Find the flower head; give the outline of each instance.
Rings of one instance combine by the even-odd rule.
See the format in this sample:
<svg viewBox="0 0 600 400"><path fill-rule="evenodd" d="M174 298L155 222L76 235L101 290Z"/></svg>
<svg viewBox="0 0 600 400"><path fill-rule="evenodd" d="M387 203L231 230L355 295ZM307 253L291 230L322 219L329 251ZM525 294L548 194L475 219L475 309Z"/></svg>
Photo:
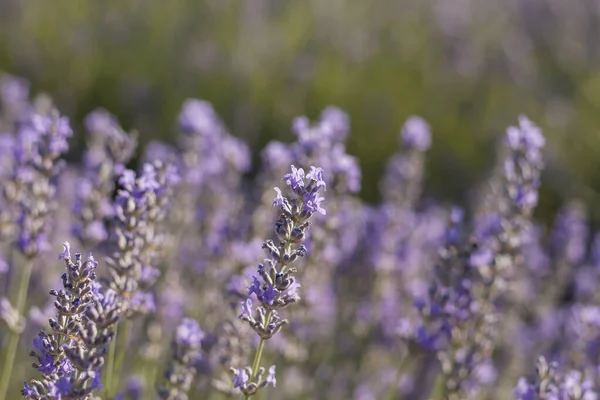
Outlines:
<svg viewBox="0 0 600 400"><path fill-rule="evenodd" d="M243 368L238 368L235 373L232 379L233 385L234 383L234 388L240 388L244 386L249 379L249 377L245 369Z"/></svg>
<svg viewBox="0 0 600 400"><path fill-rule="evenodd" d="M299 190L304 187L304 180L305 174L302 168L297 169L294 165L291 165L292 172L284 175L283 180L288 185L294 190Z"/></svg>

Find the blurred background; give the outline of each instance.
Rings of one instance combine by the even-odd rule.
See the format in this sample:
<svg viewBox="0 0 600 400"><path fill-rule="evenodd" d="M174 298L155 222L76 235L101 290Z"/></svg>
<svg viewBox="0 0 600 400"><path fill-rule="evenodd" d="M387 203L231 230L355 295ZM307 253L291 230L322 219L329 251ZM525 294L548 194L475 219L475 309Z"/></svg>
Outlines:
<svg viewBox="0 0 600 400"><path fill-rule="evenodd" d="M428 157L426 185L430 195L460 204L470 199L468 190L484 179L494 163L495 149L507 126L514 123L522 112L541 125L548 139L540 216L550 215L565 198L580 197L590 206L592 220L599 219L600 156L600 0L380 0L372 2L345 0L121 0L117 1L69 0L0 0L0 71L29 79L33 92L49 92L61 111L71 117L78 132L84 115L100 105L118 116L125 128L138 130L143 143L155 138L169 140L176 130L176 117L185 98L194 97L211 101L233 134L248 140L256 154L269 139L293 140L290 131L292 118L304 114L314 119L326 105L338 105L350 114L352 130L348 151L358 157L364 173L362 196L370 202L378 199L377 185L387 159L398 147L397 136L402 123L412 114L422 115L432 125L434 145Z"/></svg>

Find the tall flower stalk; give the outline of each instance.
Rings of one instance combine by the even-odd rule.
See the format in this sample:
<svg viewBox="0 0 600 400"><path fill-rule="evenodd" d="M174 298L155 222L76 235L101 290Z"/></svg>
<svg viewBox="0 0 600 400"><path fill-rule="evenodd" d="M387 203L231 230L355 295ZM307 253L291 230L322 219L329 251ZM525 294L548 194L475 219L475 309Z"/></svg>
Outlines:
<svg viewBox="0 0 600 400"><path fill-rule="evenodd" d="M68 119L59 115L56 110L52 110L48 115L32 112L27 115L17 134L13 149L14 162L11 174L3 186L5 197L10 198L14 208L16 231L16 246L22 255L23 263L20 269L20 280L16 285L18 289L14 308L19 317L23 312L34 261L38 255L49 248L48 236L52 222L52 214L55 210L56 179L62 166L60 158L68 149L68 139L72 134ZM12 327L3 365L3 371L11 371L18 344L21 331L19 324ZM4 372L0 379L0 398L5 398L10 378L10 372Z"/></svg>
<svg viewBox="0 0 600 400"><path fill-rule="evenodd" d="M322 169L312 166L306 176L303 169L291 165L292 172L284 176L284 180L291 189L292 196L284 196L280 188L274 188L277 194L272 205L279 207L281 213L275 225L275 233L280 241L265 240L263 247L269 256L263 264L259 264L257 274L252 277L253 282L248 288L248 298L242 302L242 312L238 317L248 323L260 339L251 367L232 369L234 388L239 388L248 400L261 389L270 384L276 386L275 365L269 367L268 372L261 365L264 348L267 341L280 331L283 325L287 324L288 320L280 318L279 311L300 300L297 290L300 286L294 275L298 270L290 265L299 258L305 256L308 249L301 243L305 240L310 218L315 212L326 213L320 204L324 199L319 193L325 189ZM259 304L254 313L253 307L252 294Z"/></svg>
<svg viewBox="0 0 600 400"><path fill-rule="evenodd" d="M112 328L118 320L120 311L113 291L104 292L95 281L98 264L90 254L85 262L79 252L72 259L69 242L65 242L63 253L58 257L65 260L66 270L62 277L63 289L49 291L55 298L56 317L49 319L50 333L43 331L34 339L35 351L30 354L37 360L32 366L44 375L42 379L34 379L24 385L22 395L26 398L36 400L49 398L82 399L90 399L93 391L101 388L100 369L103 365L106 349L114 334Z"/></svg>
<svg viewBox="0 0 600 400"><path fill-rule="evenodd" d="M88 132L88 147L83 160L83 172L76 182L77 188L73 213L76 217L72 230L73 235L87 248L107 239L108 235L105 226L105 220L111 216L113 211L109 200L115 188L115 177L121 175L125 168L125 164L130 160L137 145L135 135L129 135L122 130L115 118L102 108L93 112L86 117L86 128Z"/></svg>
<svg viewBox="0 0 600 400"><path fill-rule="evenodd" d="M449 260L451 264L444 262L434 272L434 281L429 292L428 301L419 305L433 332L422 329L417 333L417 338L425 347L435 351L440 361L442 370L434 394L434 399L459 399L471 397L474 387L481 387L493 381L495 372L486 373L486 379L479 379L477 372L484 368L492 369L491 358L499 340L500 321L506 310L503 306L517 270L518 258L523 241L523 233L537 204L541 170L543 166L541 152L545 142L541 130L525 117L520 117L518 127L509 127L506 136L508 154L504 161L501 197L495 199L495 210L479 217L471 243L454 245L452 253L446 249L441 254L441 261Z"/></svg>
<svg viewBox="0 0 600 400"><path fill-rule="evenodd" d="M121 297L122 312L126 318L124 328L119 334L120 354L116 357L116 340L110 347L107 368L107 392L109 396L113 394L120 369L125 356L127 340L131 326L129 320L137 314L147 314L154 311L154 295L149 291L159 273L155 265L162 252L163 237L160 228L160 223L165 217L168 203L174 187L179 182L179 177L173 165L158 161L144 165L142 173L138 178L133 170L125 170L119 180L122 189L118 192L114 207L114 225L117 249L108 261L110 272L109 286Z"/></svg>
<svg viewBox="0 0 600 400"><path fill-rule="evenodd" d="M205 335L200 328L198 322L193 319L185 318L177 328L175 337L172 343L172 353L170 362L164 374L165 382L156 389L160 398L164 400L187 400L189 391L196 373L196 369L201 358L201 347L202 341Z"/></svg>

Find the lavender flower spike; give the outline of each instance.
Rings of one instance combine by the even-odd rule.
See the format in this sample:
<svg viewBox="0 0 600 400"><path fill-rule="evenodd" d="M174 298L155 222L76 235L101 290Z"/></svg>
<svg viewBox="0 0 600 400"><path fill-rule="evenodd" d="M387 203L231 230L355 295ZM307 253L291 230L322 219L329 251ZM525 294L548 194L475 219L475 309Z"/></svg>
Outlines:
<svg viewBox="0 0 600 400"><path fill-rule="evenodd" d="M177 329L175 338L172 344L172 356L171 361L164 375L165 379L165 384L156 388L160 398L164 400L184 400L188 399L187 392L190 390L193 379L196 373L196 369L201 357L201 345L204 335L195 319L185 318L180 324Z"/></svg>
<svg viewBox="0 0 600 400"><path fill-rule="evenodd" d="M150 286L152 282L146 282L145 277L149 280L158 275L155 266L163 248L164 238L160 223L164 220L175 185L179 182L179 177L173 165L157 161L144 165L142 172L138 178L133 170L125 170L119 180L119 184L124 188L118 192L114 206L114 221L116 236L116 250L108 261L110 269L110 287L123 297L123 311L129 317L149 309L145 305L150 303L144 291Z"/></svg>
<svg viewBox="0 0 600 400"><path fill-rule="evenodd" d="M105 228L105 220L111 216L111 209L109 200L114 189L115 177L121 174L126 164L132 157L136 146L136 134L126 134L118 124L115 118L102 108L87 115L86 120L88 149L84 155L83 172L76 182L76 189L74 207L74 215L77 217L72 227L73 235L78 238L81 243L87 246L94 245L106 239L108 234Z"/></svg>
<svg viewBox="0 0 600 400"><path fill-rule="evenodd" d="M58 399L67 398L87 399L94 390L101 388L100 370L104 363L104 356L106 349L114 334L112 328L119 318L119 305L116 301L115 293L109 290L104 294L96 281L96 269L98 264L90 253L85 263L78 252L72 259L69 242L64 242L63 251L58 258L65 260L66 272L62 274L63 290L50 290L50 294L56 298L54 305L58 314L49 320L50 332L41 331L32 343L36 351L30 353L37 361L32 365L44 376L40 379L35 379L25 384L21 392L24 397L30 399L54 398Z"/></svg>
<svg viewBox="0 0 600 400"><path fill-rule="evenodd" d="M320 203L325 199L319 194L326 188L322 168L311 166L309 172L305 174L304 170L291 165L291 173L285 175L283 179L291 189L292 196L285 196L280 188L275 188L276 196L272 205L278 207L281 212L275 226L275 232L278 238L277 244L272 240L266 240L262 246L268 256L264 263L258 266L257 275L253 276L253 282L248 288L248 298L241 303L242 311L238 318L248 323L261 339L251 367L231 369L233 376L232 381L234 388L239 388L248 400L258 391L268 385L276 386L275 366L271 366L266 374L265 368L260 366L261 357L265 342L275 335L288 321L280 318L279 311L298 301L300 298L297 292L300 286L294 275L298 270L290 265L308 252L302 243L305 239L310 219L315 212L326 214ZM254 295L259 304L254 314L250 297Z"/></svg>
<svg viewBox="0 0 600 400"><path fill-rule="evenodd" d="M572 370L565 372L561 371L558 363L554 362L548 363L544 357L539 357L537 365L537 375L534 383L530 383L524 378L520 378L514 392L515 400L528 400L545 399L568 400L594 400L598 398L598 393L592 389L593 384L593 380L584 376L580 371Z"/></svg>

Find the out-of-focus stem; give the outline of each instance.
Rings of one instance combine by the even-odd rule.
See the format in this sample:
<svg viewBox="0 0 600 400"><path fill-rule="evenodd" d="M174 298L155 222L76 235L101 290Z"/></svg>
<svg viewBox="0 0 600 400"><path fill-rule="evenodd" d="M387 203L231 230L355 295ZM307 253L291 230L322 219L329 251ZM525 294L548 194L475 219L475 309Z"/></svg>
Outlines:
<svg viewBox="0 0 600 400"><path fill-rule="evenodd" d="M410 353L407 353L401 360L399 364L395 375L392 380L389 388L387 393L385 397L386 400L394 400L396 395L397 389L401 381L404 376L406 371L410 365L409 359Z"/></svg>
<svg viewBox="0 0 600 400"><path fill-rule="evenodd" d="M7 348L6 357L4 361L0 382L0 399L5 399L10 381L11 373L20 337L20 331L10 331L9 338L9 343ZM22 273L18 288L17 299L15 306L20 319L23 312L33 265L33 259L27 259L22 269Z"/></svg>
<svg viewBox="0 0 600 400"><path fill-rule="evenodd" d="M114 368L115 360L116 344L118 332L118 321L115 325L115 331L113 339L110 345L109 350L106 367L106 397L111 398L113 394L113 382L112 384Z"/></svg>
<svg viewBox="0 0 600 400"><path fill-rule="evenodd" d="M158 371L158 366L161 364L157 362L153 362L155 363L147 363L148 367L146 369L146 387L150 390L152 390L155 386L156 379Z"/></svg>
<svg viewBox="0 0 600 400"><path fill-rule="evenodd" d="M120 381L122 367L127 351L127 342L129 338L132 326L132 323L130 319L125 319L121 333L119 336L118 341L116 348L118 351L116 355L116 359L114 369L114 377L113 381L116 389L118 389Z"/></svg>
<svg viewBox="0 0 600 400"><path fill-rule="evenodd" d="M446 386L446 375L443 373L439 373L436 379L433 389L431 397L430 396L431 400L444 400L445 398Z"/></svg>

